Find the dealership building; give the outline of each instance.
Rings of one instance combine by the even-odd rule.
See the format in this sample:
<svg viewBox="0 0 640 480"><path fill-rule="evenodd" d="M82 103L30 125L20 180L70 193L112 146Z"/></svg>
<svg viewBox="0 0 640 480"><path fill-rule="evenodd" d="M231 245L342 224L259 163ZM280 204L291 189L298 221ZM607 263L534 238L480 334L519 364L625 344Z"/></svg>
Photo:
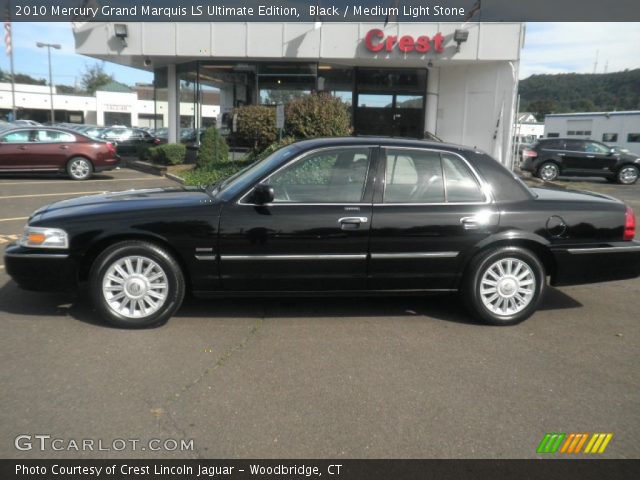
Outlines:
<svg viewBox="0 0 640 480"><path fill-rule="evenodd" d="M154 72L155 96L167 99L170 139L175 139L181 122L179 102L193 103L193 125L202 124L201 97L208 92L219 90L221 120L226 121L234 108L241 105L286 103L289 98L314 92L325 92L338 96L351 105L354 134L418 137L429 131L446 141L481 148L506 163L511 146L517 90L520 53L524 38L524 24L518 23L309 23L179 23L87 23L74 25L76 51L87 56Z"/></svg>

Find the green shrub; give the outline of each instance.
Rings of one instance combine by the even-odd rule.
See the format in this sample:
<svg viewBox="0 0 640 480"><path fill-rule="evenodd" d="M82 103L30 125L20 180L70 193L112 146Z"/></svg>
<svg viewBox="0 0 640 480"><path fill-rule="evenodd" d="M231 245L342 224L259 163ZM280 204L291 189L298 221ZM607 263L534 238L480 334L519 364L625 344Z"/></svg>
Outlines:
<svg viewBox="0 0 640 480"><path fill-rule="evenodd" d="M319 137L326 137L347 136L351 134L351 120L350 107L340 99L324 93L319 93L294 99L285 107L285 134L300 139Z"/></svg>
<svg viewBox="0 0 640 480"><path fill-rule="evenodd" d="M142 143L144 144L138 144L136 148L136 153L139 160L143 161L147 161L151 159L150 157L150 153L151 145L147 143Z"/></svg>
<svg viewBox="0 0 640 480"><path fill-rule="evenodd" d="M283 147L291 144L296 142L296 139L292 137L284 137L283 139L275 142L270 145L261 151L251 151L246 158L246 160L251 161L260 161L266 158L273 153Z"/></svg>
<svg viewBox="0 0 640 480"><path fill-rule="evenodd" d="M233 111L237 116L237 128L236 137L241 144L249 146L255 151L262 151L277 140L276 118L276 113L275 108L262 105L250 105L237 108Z"/></svg>
<svg viewBox="0 0 640 480"><path fill-rule="evenodd" d="M164 144L149 149L149 154L150 158L153 162L168 165L176 165L184 163L186 152L186 147L181 144Z"/></svg>
<svg viewBox="0 0 640 480"><path fill-rule="evenodd" d="M202 141L197 160L198 167L207 169L210 165L229 162L229 150L228 146L216 127L212 127L207 129L202 137Z"/></svg>
<svg viewBox="0 0 640 480"><path fill-rule="evenodd" d="M229 177L252 163L251 161L236 161L232 162L213 164L206 169L198 168L194 170L179 173L187 185L208 185L216 183Z"/></svg>

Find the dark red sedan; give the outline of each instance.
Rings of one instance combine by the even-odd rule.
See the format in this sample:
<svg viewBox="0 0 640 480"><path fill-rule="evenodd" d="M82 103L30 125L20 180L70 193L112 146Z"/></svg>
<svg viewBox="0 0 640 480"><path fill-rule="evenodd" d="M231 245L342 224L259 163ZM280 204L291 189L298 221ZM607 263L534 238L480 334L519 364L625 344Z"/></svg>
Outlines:
<svg viewBox="0 0 640 480"><path fill-rule="evenodd" d="M30 127L11 128L0 130L0 172L64 172L71 178L75 180L85 180L91 177L93 173L112 169L119 165L120 160L113 143L92 138L70 130L51 127Z"/></svg>

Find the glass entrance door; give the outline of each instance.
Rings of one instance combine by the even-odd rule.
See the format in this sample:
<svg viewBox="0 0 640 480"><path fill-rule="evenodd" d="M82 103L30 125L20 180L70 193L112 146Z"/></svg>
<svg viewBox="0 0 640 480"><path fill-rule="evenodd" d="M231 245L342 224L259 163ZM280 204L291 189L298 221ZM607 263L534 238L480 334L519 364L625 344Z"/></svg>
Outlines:
<svg viewBox="0 0 640 480"><path fill-rule="evenodd" d="M427 79L427 69L399 69L357 68L356 73L354 107L354 125L355 133L359 135L377 135L416 138L422 138L424 133L424 108Z"/></svg>
<svg viewBox="0 0 640 480"><path fill-rule="evenodd" d="M355 119L355 130L357 135L377 135L398 137L421 138L423 134L422 128L424 120L424 95L391 94L385 93L359 93L356 100Z"/></svg>

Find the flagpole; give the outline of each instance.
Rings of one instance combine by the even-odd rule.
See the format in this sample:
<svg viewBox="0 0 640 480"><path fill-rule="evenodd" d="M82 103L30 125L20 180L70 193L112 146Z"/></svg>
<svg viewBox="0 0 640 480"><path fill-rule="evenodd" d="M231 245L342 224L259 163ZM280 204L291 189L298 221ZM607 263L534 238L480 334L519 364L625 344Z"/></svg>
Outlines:
<svg viewBox="0 0 640 480"><path fill-rule="evenodd" d="M8 35L9 57L10 61L11 81L12 103L12 113L13 117L12 121L17 120L16 108L15 95L15 81L14 68L13 45L13 36L11 18L11 6L10 1L7 4L7 20L8 20L5 24L5 35Z"/></svg>

